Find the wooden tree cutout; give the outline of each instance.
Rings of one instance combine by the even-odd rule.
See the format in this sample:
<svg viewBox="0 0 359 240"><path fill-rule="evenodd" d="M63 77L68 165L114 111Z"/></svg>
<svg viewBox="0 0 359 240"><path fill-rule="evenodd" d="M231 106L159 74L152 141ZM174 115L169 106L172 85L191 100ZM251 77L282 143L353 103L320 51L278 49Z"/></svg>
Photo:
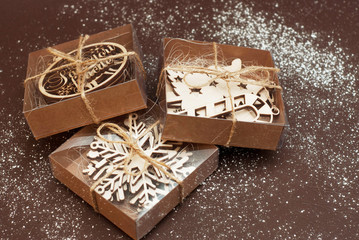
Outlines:
<svg viewBox="0 0 359 240"><path fill-rule="evenodd" d="M148 206L157 200L160 195L164 195L177 184L169 178L157 168L149 164L143 159L135 154L130 160L126 172L123 165L113 172L110 176L106 178L96 187L95 191L103 196L105 199L113 201L122 201L129 198L131 204L137 204L141 207ZM192 154L179 142L167 142L161 139L161 134L157 125L150 131L142 137L137 138L148 129L144 122L137 122L137 115L133 113L132 122L128 118L124 122L129 134L136 139L139 147L142 148L147 155L153 158L164 163L170 167L170 173L174 175L177 179L182 179L195 169L193 167L185 166L189 158ZM95 181L108 172L112 171L115 164L124 164L125 159L129 156L130 148L124 144L106 142L95 136L93 141L90 145L91 150L87 154L88 158L92 159L87 168L82 172L88 175ZM124 139L114 134L109 133L105 137L111 140L120 141Z"/></svg>
<svg viewBox="0 0 359 240"><path fill-rule="evenodd" d="M225 81L221 79L212 80L214 76L199 73L187 74L183 72L168 70L167 73L168 80L167 85L172 91L167 91L167 106L168 112L176 114L214 118L231 118L232 109L229 96L227 85ZM274 97L270 90L264 87L250 84L243 84L236 82L228 82L234 103L235 118L240 121L272 122L275 115L279 115L279 110L274 104ZM221 67L221 70L233 72L241 69L242 64L240 59L235 59L230 66ZM199 88L191 88L184 82L184 76L189 84L198 86L210 82L209 84ZM214 69L214 66L210 66L209 69Z"/></svg>

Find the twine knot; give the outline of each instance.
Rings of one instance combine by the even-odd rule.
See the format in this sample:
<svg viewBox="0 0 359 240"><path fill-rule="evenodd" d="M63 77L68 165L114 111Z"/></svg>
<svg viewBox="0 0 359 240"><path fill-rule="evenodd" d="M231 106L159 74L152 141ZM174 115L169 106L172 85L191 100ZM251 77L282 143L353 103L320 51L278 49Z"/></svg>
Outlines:
<svg viewBox="0 0 359 240"><path fill-rule="evenodd" d="M227 79L229 78L230 72L226 71L222 74L224 74L224 78Z"/></svg>
<svg viewBox="0 0 359 240"><path fill-rule="evenodd" d="M98 211L98 207L94 191L99 184L105 179L112 175L117 169L122 168L126 174L133 176L137 176L142 174L150 164L161 172L167 177L176 182L179 186L180 194L180 199L182 203L184 196L183 186L182 181L176 178L174 174L170 173L171 169L168 165L148 155L138 144L138 139L142 138L161 122L158 120L138 136L136 138L132 133L132 123L133 117L131 113L129 116L129 125L130 129L131 130L127 131L118 125L113 123L104 123L100 125L97 129L97 137L103 141L109 143L117 143L126 145L130 149L129 153L123 161L113 166L112 170L108 171L105 175L92 184L90 188L91 195L93 204L95 211ZM145 161L146 167L142 168L142 170L136 172L132 172L129 168L130 162L136 154L141 157ZM106 128L113 134L119 136L122 140L111 140L103 136L102 130Z"/></svg>

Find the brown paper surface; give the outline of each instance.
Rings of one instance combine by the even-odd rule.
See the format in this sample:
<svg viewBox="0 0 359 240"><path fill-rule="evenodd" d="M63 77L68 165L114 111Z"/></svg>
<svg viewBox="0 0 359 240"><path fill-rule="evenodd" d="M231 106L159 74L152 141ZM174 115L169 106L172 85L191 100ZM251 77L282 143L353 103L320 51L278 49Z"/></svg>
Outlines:
<svg viewBox="0 0 359 240"><path fill-rule="evenodd" d="M91 116L82 100L79 96L49 104L47 104L37 88L37 80L28 81L25 85L25 89L23 111L27 121L35 138L38 139L93 123ZM134 72L133 79L128 81L110 86L87 93L86 96L90 102L95 114L101 121L131 112L146 108L147 97L145 91L144 76L141 69L133 62ZM129 51L135 51L142 57L139 44L132 25L126 25L111 30L91 35L85 45L100 42L113 42L121 44ZM53 61L53 57L45 48L36 52L30 53L28 63L28 72L27 77L31 77L44 71L47 65ZM74 40L52 47L63 52L69 52L77 48L78 40Z"/></svg>
<svg viewBox="0 0 359 240"><path fill-rule="evenodd" d="M232 125L232 119L225 119L197 117L167 113L166 93L173 91L166 83L160 91L160 103L162 110L162 114L161 121L164 125L163 138L169 140L174 140L208 144L224 145L227 143ZM287 125L284 106L281 91L275 91L275 104L280 111L280 115L275 117L272 123L236 121L234 134L229 145L239 147L275 150L281 138L283 129ZM214 52L212 43L179 39L165 38L163 41L163 67L183 61L189 61L200 58L205 61L214 61ZM233 59L239 58L248 65L252 65L274 67L274 63L269 51L227 45L217 44L218 54L218 63L227 65L231 63ZM273 81L279 85L277 73L273 73ZM166 73L163 77L166 79Z"/></svg>

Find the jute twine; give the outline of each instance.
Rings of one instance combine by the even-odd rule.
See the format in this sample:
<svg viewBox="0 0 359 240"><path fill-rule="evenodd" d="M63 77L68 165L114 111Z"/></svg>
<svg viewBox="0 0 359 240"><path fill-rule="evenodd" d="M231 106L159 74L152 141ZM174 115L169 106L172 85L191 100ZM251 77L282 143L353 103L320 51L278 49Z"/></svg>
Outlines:
<svg viewBox="0 0 359 240"><path fill-rule="evenodd" d="M129 118L130 124L130 128L128 132L118 125L113 123L102 123L97 130L97 136L102 140L108 143L117 143L127 145L130 151L126 158L120 163L112 166L112 169L107 171L105 175L92 184L90 190L92 201L95 211L99 212L98 205L96 200L95 191L96 187L104 180L113 174L117 169L122 168L126 175L135 176L141 175L145 170L146 172L148 166L152 165L170 179L171 179L178 183L180 192L180 198L182 202L184 197L183 186L182 181L177 178L172 174L170 173L171 169L169 166L164 163L153 158L146 154L142 148L138 146L137 141L144 136L160 123L157 121L153 124L145 131L136 138L132 134L132 116L130 113ZM131 160L136 154L146 161L146 166L140 171L136 172L132 172L128 169ZM123 141L118 141L110 140L104 137L101 132L104 128L109 130L123 139Z"/></svg>
<svg viewBox="0 0 359 240"><path fill-rule="evenodd" d="M214 69L211 68L192 65L177 65L173 67L169 66L163 68L160 75L160 82L157 89L157 96L161 95L160 94L160 90L165 86L165 80L164 75L167 70L177 71L185 73L183 78L184 82L188 87L195 88L201 88L208 85L217 79L225 81L227 88L231 106L232 120L232 124L228 139L225 145L228 146L230 145L233 135L235 131L236 124L235 111L234 101L231 92L231 88L229 84L231 82L261 86L274 89L282 90L282 87L278 85L273 81L270 80L271 72L277 72L281 71L277 68L261 66L248 66L236 71L228 71L223 68L219 67L218 62L218 48L217 44L213 41L214 61ZM193 73L206 74L209 76L213 76L213 78L208 79L208 81L202 84L194 85L190 83L185 79L188 74L195 74Z"/></svg>
<svg viewBox="0 0 359 240"><path fill-rule="evenodd" d="M79 39L79 42L77 50L77 55L73 56L50 47L46 49L52 54L57 57L61 59L68 60L70 63L62 65L58 67L52 69L48 69L41 73L27 78L25 79L24 84L28 83L27 82L57 71L70 67L75 67L77 78L77 91L80 95L83 102L88 112L92 119L95 124L99 124L101 122L99 118L95 115L94 110L90 102L86 96L85 91L86 80L85 75L91 68L95 64L109 60L129 56L134 56L136 65L139 66L143 74L145 75L145 70L143 66L139 56L136 52L132 51L95 59L85 59L82 53L85 43L89 39L89 35L82 36L82 34Z"/></svg>

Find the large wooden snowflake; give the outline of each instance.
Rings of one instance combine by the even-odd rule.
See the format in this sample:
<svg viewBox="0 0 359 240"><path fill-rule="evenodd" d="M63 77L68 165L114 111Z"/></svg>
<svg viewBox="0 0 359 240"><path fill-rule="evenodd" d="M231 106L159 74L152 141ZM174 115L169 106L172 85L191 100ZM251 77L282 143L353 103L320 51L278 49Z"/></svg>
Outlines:
<svg viewBox="0 0 359 240"><path fill-rule="evenodd" d="M190 74L183 72L167 70L167 85L172 91L167 91L167 108L169 113L192 116L196 116L214 118L214 117L231 119L232 109L229 93L226 81L219 79L215 79L215 76L201 73L194 73ZM274 104L274 100L272 92L266 88L261 86L249 84L243 84L233 81L228 83L231 93L234 106L235 115L236 119L242 121L265 122L272 122L274 116L279 114L279 110ZM230 66L218 67L224 71L234 72L242 69L242 63L240 59L235 59ZM197 88L189 87L186 83L197 86L202 86ZM214 66L210 66L209 69L214 69ZM201 85L209 82L209 84ZM186 76L186 81L183 80Z"/></svg>
<svg viewBox="0 0 359 240"><path fill-rule="evenodd" d="M90 145L91 150L87 154L88 158L92 159L87 168L82 172L88 175L94 180L98 180L108 172L113 171L114 167L120 165L111 175L103 180L94 190L106 199L112 201L122 201L126 199L130 200L131 205L137 203L139 207L148 206L151 202L155 202L158 197L167 193L176 183L172 180L156 167L149 164L143 159L137 155L133 156L127 166L125 166L125 160L129 155L130 149L126 144L114 143L108 143L95 136L93 141ZM179 142L167 142L162 140L158 125L144 135L142 134L148 129L144 122L137 122L137 115L132 113L132 123L128 117L124 122L128 134L136 140L139 147L142 148L147 155L165 164L170 167L170 173L178 179L182 180L194 170L194 167L189 166L185 166L192 154ZM105 138L115 141L122 141L123 139L117 135L109 132Z"/></svg>

